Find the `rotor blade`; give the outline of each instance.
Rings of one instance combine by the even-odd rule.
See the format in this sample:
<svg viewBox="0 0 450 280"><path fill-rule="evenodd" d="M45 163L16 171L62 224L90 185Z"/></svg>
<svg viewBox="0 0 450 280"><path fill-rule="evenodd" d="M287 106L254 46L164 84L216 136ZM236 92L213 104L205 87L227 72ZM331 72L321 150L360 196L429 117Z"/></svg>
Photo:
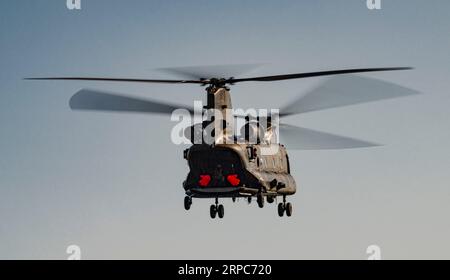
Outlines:
<svg viewBox="0 0 450 280"><path fill-rule="evenodd" d="M350 69L315 72L292 74L269 76L258 77L237 79L233 78L229 78L224 81L224 83L232 84L240 82L253 81L277 81L282 80L303 78L321 76L355 73L367 72L382 71L404 70L413 69L409 67L394 67L392 68L372 68ZM41 77L39 78L25 78L25 80L71 80L94 81L130 82L149 83L166 83L179 84L177 83L186 84L198 84L203 85L211 81L205 81L206 78L202 77L197 80L178 80L156 79L142 79L120 78L110 78L88 77ZM198 78L197 75L205 75L208 73L201 73L199 72L195 74L189 74L192 77ZM188 72L180 70L178 73L188 74ZM217 73L222 77L213 77L216 78L224 78L222 73ZM212 75L211 72L208 76Z"/></svg>
<svg viewBox="0 0 450 280"><path fill-rule="evenodd" d="M186 106L167 103L159 101L142 99L103 92L87 89L82 89L72 96L69 103L71 109L76 110L92 110L105 111L128 112L137 112L163 114L170 114L177 109L187 109L190 113L194 113L194 109Z"/></svg>
<svg viewBox="0 0 450 280"><path fill-rule="evenodd" d="M184 84L203 84L203 82L202 81L192 80L176 80L154 79L140 79L118 78L110 78L88 77L41 77L39 78L24 78L24 80L68 80L91 81L98 81L121 82L127 82L150 83L168 83L175 84L179 83Z"/></svg>
<svg viewBox="0 0 450 280"><path fill-rule="evenodd" d="M280 124L279 128L280 138L280 143L285 144L288 149L309 150L343 149L358 148L379 146L381 145L365 141L342 136L332 134L286 124Z"/></svg>
<svg viewBox="0 0 450 280"><path fill-rule="evenodd" d="M351 69L335 70L327 71L313 72L290 74L281 75L267 76L258 77L235 79L230 79L226 81L231 84L240 82L255 81L278 81L283 80L304 78L322 76L336 75L345 74L355 73L372 72L384 71L407 70L414 69L410 67L392 67L388 68L367 68Z"/></svg>
<svg viewBox="0 0 450 280"><path fill-rule="evenodd" d="M420 92L392 83L376 79L352 75L346 75L344 76L334 77L321 84L317 87L296 99L280 109L280 116L284 116L309 112L351 105L401 97L419 94Z"/></svg>
<svg viewBox="0 0 450 280"><path fill-rule="evenodd" d="M171 74L175 74L186 78L195 80L215 78L228 78L238 76L253 70L258 67L262 66L262 64L230 64L228 65L219 65L197 66L181 67L161 68L157 69Z"/></svg>

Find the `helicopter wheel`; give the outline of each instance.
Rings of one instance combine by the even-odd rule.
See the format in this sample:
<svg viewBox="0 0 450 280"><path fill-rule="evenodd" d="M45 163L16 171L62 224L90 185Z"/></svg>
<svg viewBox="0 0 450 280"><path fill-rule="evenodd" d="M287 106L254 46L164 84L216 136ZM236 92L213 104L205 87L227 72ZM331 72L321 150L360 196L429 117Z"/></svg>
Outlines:
<svg viewBox="0 0 450 280"><path fill-rule="evenodd" d="M259 208L263 208L264 206L264 198L262 194L261 193L257 195L257 201Z"/></svg>
<svg viewBox="0 0 450 280"><path fill-rule="evenodd" d="M267 196L267 202L271 204L271 202L272 204L275 200L273 196Z"/></svg>
<svg viewBox="0 0 450 280"><path fill-rule="evenodd" d="M250 195L247 199L249 205L250 203L251 205L252 198Z"/></svg>
<svg viewBox="0 0 450 280"><path fill-rule="evenodd" d="M189 210L192 204L192 198L188 196L185 196L184 201L184 206L185 210Z"/></svg>
<svg viewBox="0 0 450 280"><path fill-rule="evenodd" d="M236 203L236 197L232 197L233 204L235 201Z"/></svg>
<svg viewBox="0 0 450 280"><path fill-rule="evenodd" d="M293 211L292 206L292 205L289 201L285 206L286 215L289 217L292 215L292 209Z"/></svg>
<svg viewBox="0 0 450 280"><path fill-rule="evenodd" d="M213 220L216 216L217 212L217 210L218 210L216 206L216 204L215 206L214 204L210 206L210 215Z"/></svg>
<svg viewBox="0 0 450 280"><path fill-rule="evenodd" d="M223 218L224 216L224 207L221 203L220 205L218 205L217 209L217 213L219 218Z"/></svg>
<svg viewBox="0 0 450 280"><path fill-rule="evenodd" d="M281 217L283 217L285 209L284 203L279 203L278 206L278 215Z"/></svg>

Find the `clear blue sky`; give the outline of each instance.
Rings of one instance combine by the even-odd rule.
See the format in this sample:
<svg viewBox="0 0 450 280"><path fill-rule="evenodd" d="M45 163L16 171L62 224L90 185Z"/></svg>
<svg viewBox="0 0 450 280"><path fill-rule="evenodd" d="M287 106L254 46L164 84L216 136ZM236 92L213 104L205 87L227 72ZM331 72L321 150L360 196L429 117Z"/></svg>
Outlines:
<svg viewBox="0 0 450 280"><path fill-rule="evenodd" d="M330 1L156 1L82 0L82 11L68 11L64 0L42 1L0 1L0 258L67 258L66 247L73 243L81 246L83 258L168 258L237 259L366 258L365 250L371 243L381 246L383 258L450 258L450 202L450 123L449 119L450 97L450 1L382 0L382 11L369 11L363 0ZM367 74L424 92L419 96L318 112L290 118L289 123L386 144L379 148L335 151L297 151L290 154L293 174L299 183L299 192L289 200L294 204L294 215L289 219L277 217L275 206L259 209L253 204L224 202L227 216L222 220L211 220L208 215L209 201L195 201L189 213L184 212L182 183L188 171L181 148L169 142L171 124L168 117L133 114L74 112L68 108L68 99L78 90L86 87L187 104L204 96L199 86L107 84L98 82L23 82L22 77L58 75L144 77L169 77L152 69L163 67L230 63L267 63L252 74L272 74L354 67L413 66L415 71ZM246 85L233 87L233 104L244 108L278 106L318 83L320 79Z"/></svg>

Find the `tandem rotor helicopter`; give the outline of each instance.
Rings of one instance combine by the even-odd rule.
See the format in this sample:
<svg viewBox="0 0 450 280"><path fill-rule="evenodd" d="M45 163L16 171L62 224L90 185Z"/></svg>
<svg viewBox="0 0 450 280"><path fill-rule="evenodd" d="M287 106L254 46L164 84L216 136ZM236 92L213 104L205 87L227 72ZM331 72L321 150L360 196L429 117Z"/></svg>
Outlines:
<svg viewBox="0 0 450 280"><path fill-rule="evenodd" d="M279 197L283 198L277 208L279 216L291 216L293 211L292 204L287 201L287 197L296 193L296 183L291 173L291 168L286 147L290 149L342 149L378 146L377 144L356 139L317 131L284 123L276 124L270 116L255 117L248 116L232 116L244 118L243 141L230 143L216 142L210 143L194 141L194 137L202 136L207 125L217 120L212 119L195 124L187 129L185 134L193 144L183 152L190 170L183 185L185 191L184 208L189 211L194 198L212 198L216 202L210 206L210 218L224 218L224 206L218 202L220 198L231 198L234 202L238 198L245 198L250 203L254 196L259 207L263 209L265 201L272 203ZM188 79L143 79L123 78L65 77L24 78L28 80L68 80L147 83L194 84L206 87L206 105L203 110L217 110L226 114L232 106L229 86L245 82L270 82L314 77L329 76L333 77L309 92L303 95L279 110L279 118L297 114L416 94L419 92L397 85L372 78L350 75L356 73L403 70L413 69L411 67L361 68L241 78L236 78L223 72L246 70L256 65L229 65L225 66L215 66L168 68L163 70L184 76ZM194 109L187 106L91 90L83 89L73 95L69 103L73 110L90 110L171 114L175 109L183 108L194 114ZM230 137L229 122L223 120L220 134L213 137L222 139ZM276 152L267 154L262 151L269 145L276 145ZM275 143L271 140L276 129L283 143ZM264 119L263 132L259 131L262 118Z"/></svg>

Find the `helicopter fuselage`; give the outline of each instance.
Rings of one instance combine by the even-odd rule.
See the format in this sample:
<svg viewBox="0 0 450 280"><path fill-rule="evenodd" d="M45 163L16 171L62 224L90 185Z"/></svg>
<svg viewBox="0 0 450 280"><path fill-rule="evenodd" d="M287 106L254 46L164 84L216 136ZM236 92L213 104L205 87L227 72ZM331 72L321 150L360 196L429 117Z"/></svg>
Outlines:
<svg viewBox="0 0 450 280"><path fill-rule="evenodd" d="M277 196L285 196L295 194L296 190L296 184L294 179L290 173L289 159L284 146L279 145L277 153L265 155L261 151L261 145L229 144L220 144L215 146L205 145L194 145L185 151L185 157L188 162L190 170L185 181L184 180L183 186L188 196L203 198L228 197L236 197L267 196L269 201Z"/></svg>
<svg viewBox="0 0 450 280"><path fill-rule="evenodd" d="M187 196L204 198L233 197L247 197L256 196L260 199L266 196L268 201L273 201L274 197L291 195L296 192L296 183L290 172L289 159L285 147L279 143L274 144L252 143L247 140L243 142L230 144L224 140L221 144L195 144L185 151L184 157L188 162L190 171L183 185ZM226 86L210 86L207 90L207 105L205 109L220 110L226 121L226 116L232 108L230 92ZM226 122L222 132L217 138L226 138L233 133L232 125ZM269 153L265 152L268 147L276 148Z"/></svg>

